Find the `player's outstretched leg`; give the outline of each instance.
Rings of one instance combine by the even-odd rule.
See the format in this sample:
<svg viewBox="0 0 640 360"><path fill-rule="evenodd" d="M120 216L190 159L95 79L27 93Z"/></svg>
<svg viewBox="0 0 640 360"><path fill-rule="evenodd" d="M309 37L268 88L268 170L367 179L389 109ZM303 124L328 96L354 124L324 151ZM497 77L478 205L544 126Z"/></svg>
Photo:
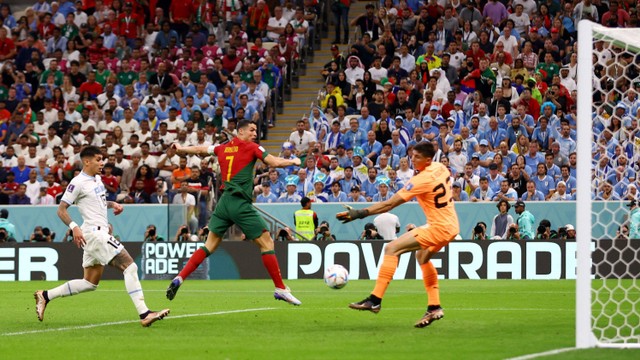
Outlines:
<svg viewBox="0 0 640 360"><path fill-rule="evenodd" d="M274 297L277 300L281 300L293 305L298 306L302 304L300 300L293 296L289 287L284 284L279 266L278 261L275 255L274 243L268 231L264 230L261 235L256 238L255 241L256 245L260 248L263 265L269 274L275 286ZM261 226L265 229L266 229L266 226Z"/></svg>
<svg viewBox="0 0 640 360"><path fill-rule="evenodd" d="M433 322L438 320L444 317L444 312L442 308L438 305L430 305L422 318L417 322L413 325L417 328L421 328L425 327L429 325Z"/></svg>
<svg viewBox="0 0 640 360"><path fill-rule="evenodd" d="M349 308L360 310L367 310L377 314L381 309L381 304L382 298L396 270L398 262L398 256L394 255L390 255L386 253L391 247L388 245L384 255L382 264L376 281L376 285L370 296L361 301L349 304Z"/></svg>
<svg viewBox="0 0 640 360"><path fill-rule="evenodd" d="M83 292L92 291L96 290L97 286L84 279L73 279L59 286L49 290L39 290L34 293L34 297L36 301L36 311L39 321L43 321L45 310L48 302L56 298L76 295Z"/></svg>
<svg viewBox="0 0 640 360"><path fill-rule="evenodd" d="M194 271L198 268L198 267L211 253L206 246L202 246L194 252L183 269L180 271L179 275L174 278L171 282L169 286L166 291L166 295L167 299L172 300L174 299L180 287L185 279ZM210 238L212 233L211 232L209 236Z"/></svg>

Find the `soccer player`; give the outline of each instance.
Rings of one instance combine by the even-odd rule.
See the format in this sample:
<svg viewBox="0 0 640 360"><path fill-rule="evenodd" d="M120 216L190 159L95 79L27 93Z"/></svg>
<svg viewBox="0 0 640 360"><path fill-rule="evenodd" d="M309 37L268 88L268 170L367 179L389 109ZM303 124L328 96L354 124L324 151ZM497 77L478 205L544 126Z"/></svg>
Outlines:
<svg viewBox="0 0 640 360"><path fill-rule="evenodd" d="M113 208L115 216L123 212L123 206L115 202L106 200L106 189L100 177L103 166L103 161L100 148L93 146L89 146L81 151L80 156L83 166L82 172L72 179L62 197L57 213L60 218L71 230L73 234L73 241L79 248L83 248L83 262L84 274L83 279L77 279L69 281L53 289L35 292L37 318L42 322L47 304L55 298L75 295L84 292L96 290L103 273L104 265L110 265L123 272L126 289L139 314L141 323L144 328L150 326L155 322L162 319L169 314L169 308L157 312L149 310L145 303L142 289L138 276L138 267L122 244L109 233L108 209ZM68 212L68 208L75 203L78 207L84 223L80 226L73 221Z"/></svg>
<svg viewBox="0 0 640 360"><path fill-rule="evenodd" d="M237 126L238 135L230 141L221 145L184 147L176 143L172 144L177 154L182 155L190 154L207 156L212 155L217 155L223 181L224 191L210 219L208 236L204 246L195 251L185 266L172 281L166 292L167 299L172 300L185 279L210 255L214 252L222 240L222 237L231 225L236 224L240 227L247 239L252 239L260 249L263 263L274 283L275 287L274 297L278 300L282 300L294 305L301 305L300 301L292 295L288 287L284 285L274 250L274 242L269 233L265 222L252 205L253 180L254 176L253 171L255 163L259 159L271 167L300 166L300 158L285 159L273 156L267 153L265 149L254 142L257 136L255 123L247 120L241 120Z"/></svg>
<svg viewBox="0 0 640 360"><path fill-rule="evenodd" d="M449 171L443 164L432 161L435 154L435 146L428 141L416 144L412 152L412 163L419 174L412 177L404 187L388 200L378 203L364 209L350 209L339 213L335 216L345 223L371 215L385 213L415 197L428 220L428 224L414 229L387 244L375 288L370 295L362 301L349 304L349 308L377 313L381 310L382 298L396 270L399 255L417 249L416 258L423 272L423 281L428 297L428 307L426 313L414 326L421 328L430 325L433 321L441 319L444 315L439 299L438 274L430 259L436 253L454 239L459 232L459 224L452 197Z"/></svg>

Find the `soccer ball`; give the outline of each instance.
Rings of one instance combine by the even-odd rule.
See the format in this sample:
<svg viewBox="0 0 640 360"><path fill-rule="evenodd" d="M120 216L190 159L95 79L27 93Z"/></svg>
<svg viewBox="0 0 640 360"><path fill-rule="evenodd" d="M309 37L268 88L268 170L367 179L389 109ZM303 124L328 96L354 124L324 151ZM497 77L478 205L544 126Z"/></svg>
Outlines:
<svg viewBox="0 0 640 360"><path fill-rule="evenodd" d="M335 264L326 269L324 276L324 281L327 286L333 289L340 289L347 285L348 279L348 273L347 269L342 266L343 265Z"/></svg>

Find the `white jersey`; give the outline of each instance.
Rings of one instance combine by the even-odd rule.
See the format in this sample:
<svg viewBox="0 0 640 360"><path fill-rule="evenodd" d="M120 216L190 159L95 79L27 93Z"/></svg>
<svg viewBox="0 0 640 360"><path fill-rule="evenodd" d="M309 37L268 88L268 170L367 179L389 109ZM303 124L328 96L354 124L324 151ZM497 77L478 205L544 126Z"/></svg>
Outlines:
<svg viewBox="0 0 640 360"><path fill-rule="evenodd" d="M108 229L106 189L99 176L91 177L82 171L78 176L74 177L69 184L61 200L69 205L76 204L83 219L81 228L83 232L91 231L96 227L103 229Z"/></svg>

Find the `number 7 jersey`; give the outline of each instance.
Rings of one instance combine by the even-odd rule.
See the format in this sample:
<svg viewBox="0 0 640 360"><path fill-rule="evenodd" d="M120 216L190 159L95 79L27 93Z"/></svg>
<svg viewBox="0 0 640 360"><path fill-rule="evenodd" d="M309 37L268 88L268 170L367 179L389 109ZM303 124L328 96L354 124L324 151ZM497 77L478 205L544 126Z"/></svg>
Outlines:
<svg viewBox="0 0 640 360"><path fill-rule="evenodd" d="M254 169L257 159L264 160L268 155L267 151L261 146L251 141L245 141L241 140L236 137L226 144L211 147L209 152L217 156L221 171L221 176L225 192L243 197L248 201L252 200L253 189Z"/></svg>
<svg viewBox="0 0 640 360"><path fill-rule="evenodd" d="M457 235L459 232L459 224L452 197L452 193L450 181L450 173L446 166L437 162L433 162L419 173L411 178L404 188L396 193L407 202L415 196L426 217L430 227L438 227L443 228Z"/></svg>
<svg viewBox="0 0 640 360"><path fill-rule="evenodd" d="M108 230L108 210L106 196L106 189L99 175L92 177L82 171L78 176L74 177L69 184L61 200L69 205L76 204L83 219L82 230L85 231L98 226Z"/></svg>

